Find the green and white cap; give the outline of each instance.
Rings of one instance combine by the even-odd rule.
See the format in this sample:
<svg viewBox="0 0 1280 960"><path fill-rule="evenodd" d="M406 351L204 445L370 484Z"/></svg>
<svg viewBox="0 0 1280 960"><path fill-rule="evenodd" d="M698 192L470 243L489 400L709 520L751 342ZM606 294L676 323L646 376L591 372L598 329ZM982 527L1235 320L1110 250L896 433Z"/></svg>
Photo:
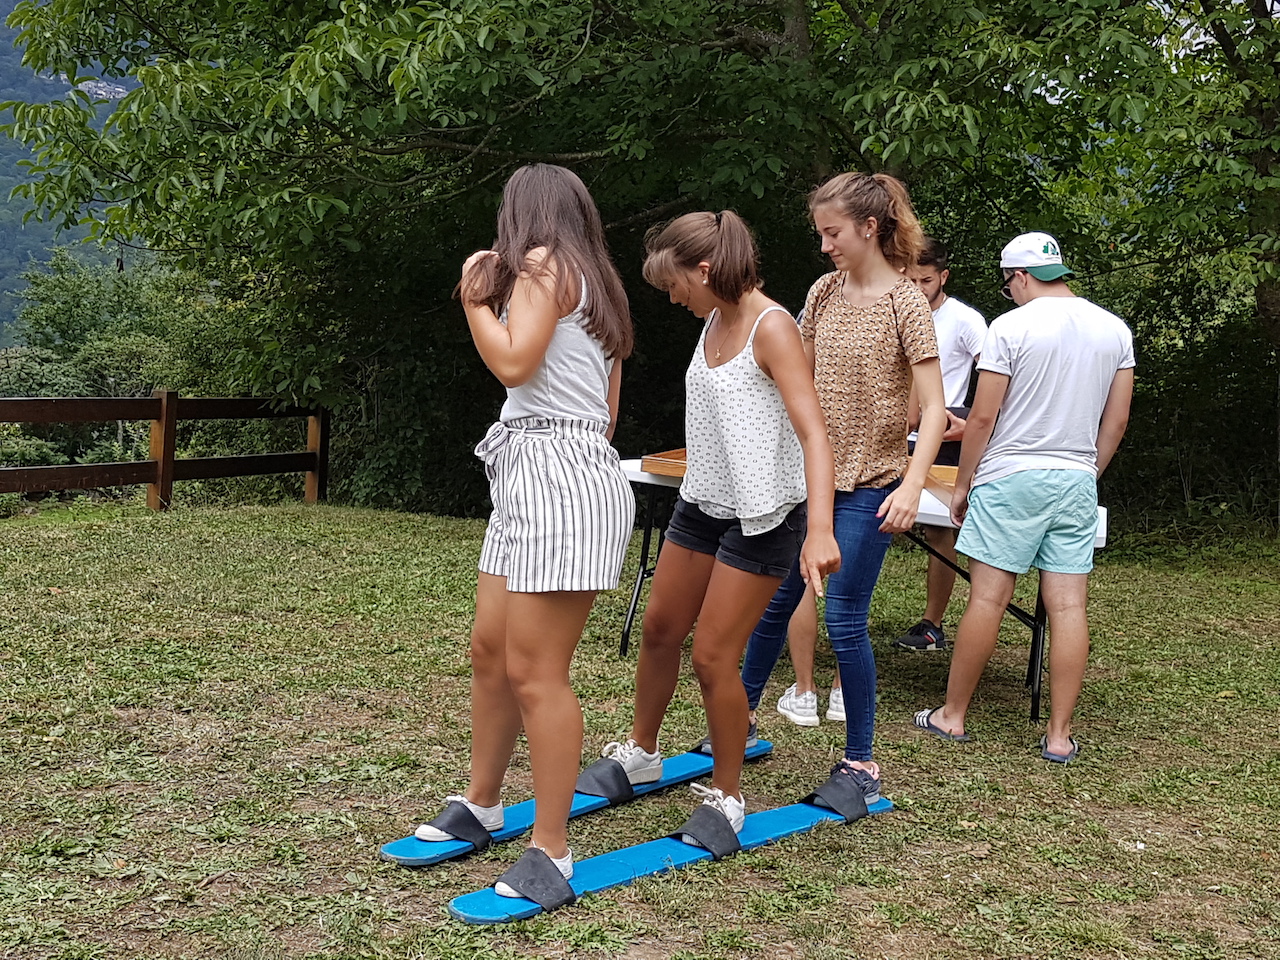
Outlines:
<svg viewBox="0 0 1280 960"><path fill-rule="evenodd" d="M1040 281L1051 281L1073 276L1073 271L1065 264L1057 241L1047 233L1031 232L1020 235L1008 243L1002 251L1000 265L1001 269L1023 269Z"/></svg>

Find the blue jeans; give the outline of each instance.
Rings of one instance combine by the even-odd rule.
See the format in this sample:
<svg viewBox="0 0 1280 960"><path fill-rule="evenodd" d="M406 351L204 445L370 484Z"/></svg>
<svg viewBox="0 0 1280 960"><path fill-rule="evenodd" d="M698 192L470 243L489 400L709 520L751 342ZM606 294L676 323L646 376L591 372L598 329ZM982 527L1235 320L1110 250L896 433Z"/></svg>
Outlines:
<svg viewBox="0 0 1280 960"><path fill-rule="evenodd" d="M882 488L859 488L853 491L836 491L834 503L834 534L841 552L841 569L829 577L826 592L825 623L840 669L846 717L846 758L855 761L871 761L876 699L876 668L867 626L870 602L892 535L878 530L882 521L875 513L898 483ZM778 589L748 642L741 674L751 710L757 708L766 683L783 649L791 616L802 599L805 586L796 564Z"/></svg>

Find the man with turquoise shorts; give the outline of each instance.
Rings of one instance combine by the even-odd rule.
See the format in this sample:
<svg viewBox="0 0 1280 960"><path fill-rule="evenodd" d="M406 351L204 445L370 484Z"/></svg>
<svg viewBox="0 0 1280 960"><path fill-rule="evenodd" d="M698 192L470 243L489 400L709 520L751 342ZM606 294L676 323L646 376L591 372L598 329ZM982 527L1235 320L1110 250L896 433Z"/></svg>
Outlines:
<svg viewBox="0 0 1280 960"><path fill-rule="evenodd" d="M993 321L982 346L977 390L966 428L951 509L953 521L961 527L956 549L970 557L971 595L957 632L944 706L916 713L914 724L946 740L969 741L964 724L971 698L995 647L1000 623L1019 575L1036 566L1050 627L1050 718L1040 749L1044 759L1065 764L1080 750L1070 725L1083 682L1089 647L1086 601L1097 521L1097 479L1113 457L1128 423L1135 362L1131 330L1117 317L1071 291L1065 280L1072 275L1054 238L1041 232L1017 236L1001 251L1002 293L1019 306Z"/></svg>

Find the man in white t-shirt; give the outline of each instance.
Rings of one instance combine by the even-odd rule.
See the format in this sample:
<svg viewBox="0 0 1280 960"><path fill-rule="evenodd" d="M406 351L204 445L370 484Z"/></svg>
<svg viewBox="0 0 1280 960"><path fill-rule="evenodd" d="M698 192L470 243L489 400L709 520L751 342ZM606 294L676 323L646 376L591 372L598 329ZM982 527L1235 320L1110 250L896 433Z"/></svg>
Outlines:
<svg viewBox="0 0 1280 960"><path fill-rule="evenodd" d="M1081 689L1090 645L1085 603L1097 524L1097 478L1111 461L1127 427L1134 377L1133 339L1130 330L1118 317L1073 293L1064 280L1071 275L1052 236L1031 232L1015 238L1002 251L1003 293L1019 306L992 322L982 349L977 390L964 439L951 510L953 520L962 527L956 548L970 557L971 593L955 642L944 706L915 714L915 725L947 740L965 741L965 715L982 673L995 648L998 630L1018 574L1037 566L1050 629L1050 718L1040 745L1042 758L1063 764L1075 758L1080 746L1071 735L1072 716Z"/></svg>
<svg viewBox="0 0 1280 960"><path fill-rule="evenodd" d="M979 357L987 328L981 313L944 291L949 275L947 250L938 240L927 236L916 266L907 273L928 300L933 312L949 422L935 463L956 467L968 412L963 406L968 393L973 365ZM942 621L953 590L956 574L952 568L931 553L928 560L926 605L923 618L894 642L897 647L916 651L943 650L948 645ZM931 548L956 563L956 531L949 527L922 525L924 537ZM909 427L914 431L919 419L919 409L913 390L909 407ZM914 443L915 435L912 431L907 440Z"/></svg>

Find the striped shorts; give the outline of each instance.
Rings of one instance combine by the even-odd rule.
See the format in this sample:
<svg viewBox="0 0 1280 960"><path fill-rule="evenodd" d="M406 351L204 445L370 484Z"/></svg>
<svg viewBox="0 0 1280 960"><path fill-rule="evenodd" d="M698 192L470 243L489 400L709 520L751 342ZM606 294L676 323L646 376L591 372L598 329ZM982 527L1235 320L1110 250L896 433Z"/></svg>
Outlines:
<svg viewBox="0 0 1280 960"><path fill-rule="evenodd" d="M484 462L493 506L479 561L479 571L507 579L507 591L526 593L611 590L617 586L634 523L635 503L630 484L621 472L617 453L604 435L604 425L587 421L531 418L495 423L475 451Z"/></svg>

